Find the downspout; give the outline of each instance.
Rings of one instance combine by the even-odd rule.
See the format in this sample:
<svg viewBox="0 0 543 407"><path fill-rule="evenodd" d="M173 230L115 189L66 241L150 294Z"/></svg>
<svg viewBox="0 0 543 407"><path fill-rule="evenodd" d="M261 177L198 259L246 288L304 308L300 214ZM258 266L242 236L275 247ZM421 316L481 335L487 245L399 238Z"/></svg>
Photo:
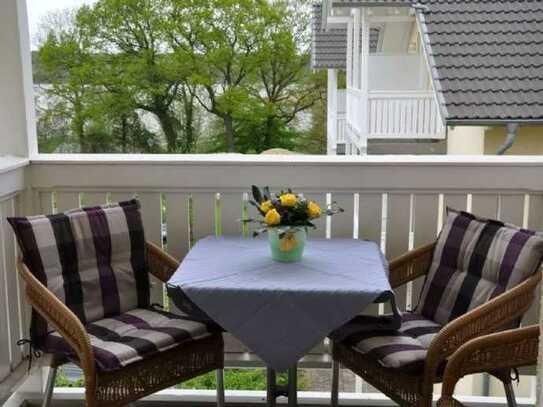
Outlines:
<svg viewBox="0 0 543 407"><path fill-rule="evenodd" d="M515 141L518 134L518 132L520 125L517 123L508 123L506 126L507 134L505 142L502 145L497 151L497 155L504 155L506 151L507 151L511 148Z"/></svg>

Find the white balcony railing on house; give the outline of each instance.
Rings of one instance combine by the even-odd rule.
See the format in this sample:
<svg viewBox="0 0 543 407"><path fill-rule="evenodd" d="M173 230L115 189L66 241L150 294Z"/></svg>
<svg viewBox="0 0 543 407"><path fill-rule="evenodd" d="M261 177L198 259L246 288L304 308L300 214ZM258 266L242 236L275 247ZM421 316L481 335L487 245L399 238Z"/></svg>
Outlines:
<svg viewBox="0 0 543 407"><path fill-rule="evenodd" d="M345 113L338 113L337 118L337 140L335 144L345 144L346 142L346 117Z"/></svg>
<svg viewBox="0 0 543 407"><path fill-rule="evenodd" d="M445 131L434 96L432 92L406 91L395 92L387 91L370 91L367 97L360 91L355 89L347 89L347 125L352 131L353 137L359 137L366 132L368 139L398 139L402 140L413 139L445 139ZM361 114L367 108L367 115Z"/></svg>
<svg viewBox="0 0 543 407"><path fill-rule="evenodd" d="M432 92L376 92L369 93L369 100L368 113L370 138L429 139L441 139L445 137L445 130L439 114L438 107Z"/></svg>
<svg viewBox="0 0 543 407"><path fill-rule="evenodd" d="M336 147L338 143L339 144L345 144L346 140L346 98L347 100L346 90L342 89L337 91L337 112L335 116L337 123L337 138L334 144Z"/></svg>
<svg viewBox="0 0 543 407"><path fill-rule="evenodd" d="M210 234L247 234L238 221L247 207L248 186L255 184L277 188L289 186L320 202L337 201L345 210L345 214L320 221L318 230L311 236L370 239L378 242L389 259L410 249L433 240L443 224L445 206L471 210L483 216L494 217L530 228L543 229L543 159L486 157L478 158L428 157L286 157L222 155L214 156L72 156L54 155L37 157L27 166L0 173L1 216L0 243L0 287L6 295L0 304L0 380L8 375L21 360L21 352L15 341L23 336L28 315L15 274L15 243L4 218L15 213L52 213L85 204L89 205L131 198L136 193L141 202L147 239L165 247L174 257L183 258L193 241ZM247 348L232 338L227 338L227 359L230 366L256 365L260 362ZM307 367L327 367L331 363L328 348L323 342L302 361ZM505 399L484 397L482 386L473 385L467 387L473 392L470 405L488 405L505 406ZM410 308L416 300L422 281L396 291L402 308ZM380 405L394 405L378 394L360 394L349 395L349 403L363 403L369 400ZM302 393L299 401L327 404L329 394L308 394ZM535 304L524 320L525 324L538 322L538 308ZM162 301L163 287L155 281L153 292L155 302ZM188 394L174 390L155 396L155 400ZM522 406L535 405L534 397L528 394L519 400ZM81 393L58 391L62 397L81 398ZM167 241L162 240L163 224L167 227ZM239 401L255 400L254 393ZM376 313L384 311L376 306L371 311Z"/></svg>

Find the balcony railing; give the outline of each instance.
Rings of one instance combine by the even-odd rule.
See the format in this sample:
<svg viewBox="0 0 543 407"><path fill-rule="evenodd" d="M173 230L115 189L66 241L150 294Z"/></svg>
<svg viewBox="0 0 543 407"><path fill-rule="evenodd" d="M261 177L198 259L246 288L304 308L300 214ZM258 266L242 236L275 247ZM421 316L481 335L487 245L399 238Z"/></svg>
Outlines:
<svg viewBox="0 0 543 407"><path fill-rule="evenodd" d="M127 199L137 195L141 202L147 239L161 245L175 257L182 258L197 239L210 234L248 234L237 220L248 212L248 185L269 185L272 189L289 186L322 203L335 201L346 210L341 216L321 220L312 236L331 238L345 237L377 241L389 259L417 246L434 240L444 221L446 206L470 210L478 214L541 230L543 226L543 186L540 175L543 170L543 160L536 158L375 157L253 156L230 155L204 156L108 156L53 155L37 157L28 166L23 160L0 173L0 290L0 381L7 378L21 362L22 349L16 344L17 339L26 335L28 313L15 272L15 243L4 217L18 213L52 213L75 207ZM226 341L228 366L257 366L260 362L247 348L229 336ZM301 361L305 367L328 368L331 360L326 343L322 343ZM415 304L423 281L416 282L397 291L400 306L406 310ZM474 405L505 405L505 399L483 397L483 387L472 384L466 387ZM388 402L382 395L355 393L345 396L350 404L372 401L385 406ZM229 392L226 397L247 403L261 398L259 393ZM327 393L302 393L301 402L328 403ZM530 311L522 323L535 323L539 320L537 303ZM154 302L163 302L163 287L155 281L153 289ZM165 400L189 394L172 390L154 397ZM533 405L535 390L519 400L521 405ZM58 391L65 397L82 397L80 393ZM375 305L370 311L376 313L387 311Z"/></svg>
<svg viewBox="0 0 543 407"><path fill-rule="evenodd" d="M352 132L354 137L359 137L366 132L369 139L444 139L445 131L433 93L429 92L407 91L396 92L382 91L373 91L369 92L367 101L361 91L351 88L347 92L347 123ZM367 116L361 113L367 108Z"/></svg>

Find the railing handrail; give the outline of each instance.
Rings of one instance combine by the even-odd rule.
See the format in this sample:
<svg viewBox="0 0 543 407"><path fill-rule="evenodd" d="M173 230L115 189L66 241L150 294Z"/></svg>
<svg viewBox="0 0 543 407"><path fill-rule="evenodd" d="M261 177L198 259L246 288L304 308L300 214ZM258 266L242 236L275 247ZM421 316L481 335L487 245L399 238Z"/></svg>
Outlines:
<svg viewBox="0 0 543 407"><path fill-rule="evenodd" d="M410 90L405 90L401 91L369 91L369 99L401 99L426 98L433 99L434 95L432 91Z"/></svg>
<svg viewBox="0 0 543 407"><path fill-rule="evenodd" d="M283 165L287 162L294 165L300 164L347 165L418 165L495 166L543 166L543 155L515 155L499 156L483 155L479 156L469 155L402 155L348 156L307 155L303 154L295 155L267 155L228 153L205 154L75 154L39 154L29 159L30 166L55 164L62 165L127 164L141 165L156 164L169 164L173 165L184 164L204 164L215 165L219 164L258 165Z"/></svg>
<svg viewBox="0 0 543 407"><path fill-rule="evenodd" d="M441 156L301 156L211 155L69 155L40 156L32 160L27 176L28 186L41 190L104 190L113 189L139 191L246 191L253 184L267 184L271 187L284 187L286 183L293 188L322 192L348 191L429 192L492 192L496 191L533 192L543 192L543 157Z"/></svg>

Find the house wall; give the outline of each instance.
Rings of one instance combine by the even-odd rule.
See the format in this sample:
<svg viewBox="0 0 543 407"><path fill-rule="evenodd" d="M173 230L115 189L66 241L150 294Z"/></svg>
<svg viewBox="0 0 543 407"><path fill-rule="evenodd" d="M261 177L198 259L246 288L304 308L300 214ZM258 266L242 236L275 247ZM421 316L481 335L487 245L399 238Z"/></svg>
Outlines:
<svg viewBox="0 0 543 407"><path fill-rule="evenodd" d="M505 126L483 127L479 127L457 126L458 127L450 127L447 140L447 154L452 155L495 155L500 146L503 144L506 138L506 131ZM508 155L543 155L543 126L521 126L516 140L514 144L506 153Z"/></svg>
<svg viewBox="0 0 543 407"><path fill-rule="evenodd" d="M384 29L384 35L382 43L382 52L387 53L405 53L407 49L413 24L412 22L394 22L392 23L386 23Z"/></svg>
<svg viewBox="0 0 543 407"><path fill-rule="evenodd" d="M31 101L25 99L25 90L29 96L32 91L30 54L26 16L26 6L24 0L2 0L0 7L0 53L1 57L0 66L0 112L0 154L8 155L28 156L27 133L34 127L33 114L33 107ZM21 45L25 48L21 50Z"/></svg>
<svg viewBox="0 0 543 407"><path fill-rule="evenodd" d="M391 91L414 90L423 90L427 89L428 81L427 76L427 70L425 66L421 66L423 59L417 54L406 54L405 51L401 54L385 54L387 55L373 54L369 56L369 90ZM424 75L420 73L423 70Z"/></svg>
<svg viewBox="0 0 543 407"><path fill-rule="evenodd" d="M449 127L447 141L447 155L480 155L484 154L485 142L485 127L454 126L456 127Z"/></svg>
<svg viewBox="0 0 543 407"><path fill-rule="evenodd" d="M518 133L517 138L514 145L505 153L509 155L543 155L543 126L535 127L521 126ZM503 143L506 137L506 131L505 127L494 127L486 130L484 141L484 155L494 155L498 149Z"/></svg>

